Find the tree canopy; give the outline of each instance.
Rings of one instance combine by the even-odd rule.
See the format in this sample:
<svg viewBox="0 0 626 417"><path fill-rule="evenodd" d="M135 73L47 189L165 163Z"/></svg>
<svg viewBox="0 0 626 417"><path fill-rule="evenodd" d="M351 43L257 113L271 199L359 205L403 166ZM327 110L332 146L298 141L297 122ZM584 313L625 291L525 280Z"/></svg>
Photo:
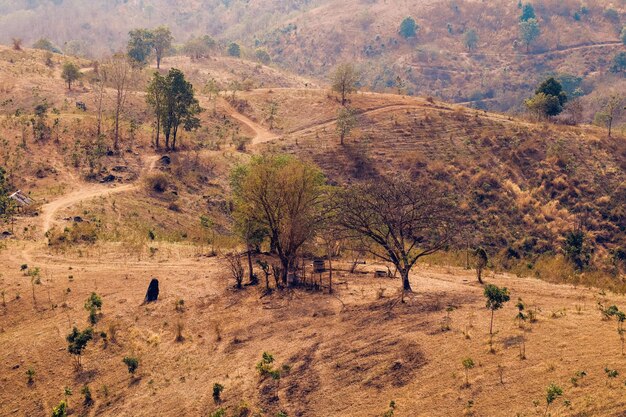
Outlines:
<svg viewBox="0 0 626 417"><path fill-rule="evenodd" d="M353 65L348 63L344 63L339 65L335 70L332 77L332 90L340 94L342 105L345 105L347 100L347 96L357 90L356 86L360 76Z"/></svg>
<svg viewBox="0 0 626 417"><path fill-rule="evenodd" d="M197 116L202 110L195 96L193 85L185 79L183 72L173 67L165 77L156 72L148 86L146 100L151 107L160 126L165 136L165 148L175 150L180 125L187 131L196 130L200 125L200 120Z"/></svg>
<svg viewBox="0 0 626 417"><path fill-rule="evenodd" d="M415 37L419 28L414 18L409 16L404 19L401 23L399 30L399 34L406 39Z"/></svg>
<svg viewBox="0 0 626 417"><path fill-rule="evenodd" d="M80 78L81 74L80 70L77 65L73 63L68 61L63 64L62 72L61 76L65 81L68 85L68 89L71 90L72 83Z"/></svg>
<svg viewBox="0 0 626 417"><path fill-rule="evenodd" d="M401 275L403 288L406 292L412 290L409 280L409 272L420 258L442 250L451 243L457 224L454 203L444 190L432 183L417 183L404 176L400 176L393 178L383 178L351 186L340 193L337 202L337 221L340 226L362 241L369 252L376 257L393 264Z"/></svg>
<svg viewBox="0 0 626 417"><path fill-rule="evenodd" d="M520 32L520 36L522 40L526 46L528 53L530 49L530 45L540 36L540 30L538 22L536 18L529 18L531 19L521 21L519 26Z"/></svg>
<svg viewBox="0 0 626 417"><path fill-rule="evenodd" d="M317 167L288 156L256 156L247 164L239 166L233 171L231 179L235 206L234 216L240 225L246 225L241 229L254 232L262 231L270 241L270 247L280 260L283 283L287 283L288 274L295 271L297 254L304 243L314 238L325 222L325 197L326 193L325 178Z"/></svg>

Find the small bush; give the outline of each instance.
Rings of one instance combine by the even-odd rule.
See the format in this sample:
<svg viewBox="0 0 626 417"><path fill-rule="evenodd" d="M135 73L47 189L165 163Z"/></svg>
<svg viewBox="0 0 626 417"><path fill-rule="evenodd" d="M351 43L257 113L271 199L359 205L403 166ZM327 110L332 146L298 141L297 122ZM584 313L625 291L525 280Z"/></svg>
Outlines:
<svg viewBox="0 0 626 417"><path fill-rule="evenodd" d="M214 401L216 404L221 402L221 394L224 389L223 385L218 383L214 383L213 388L213 393L212 393Z"/></svg>
<svg viewBox="0 0 626 417"><path fill-rule="evenodd" d="M29 368L26 372L27 377L27 381L28 385L32 385L34 382L34 377L36 373L33 368Z"/></svg>
<svg viewBox="0 0 626 417"><path fill-rule="evenodd" d="M138 359L135 357L127 356L123 358L123 363L126 364L129 373L134 376L137 369L138 369L139 363Z"/></svg>
<svg viewBox="0 0 626 417"><path fill-rule="evenodd" d="M59 403L59 405L53 408L51 416L54 417L66 417L67 415L67 402L64 400Z"/></svg>
<svg viewBox="0 0 626 417"><path fill-rule="evenodd" d="M169 185L169 179L167 175L161 172L157 172L150 175L146 177L146 187L148 191L153 192L160 193L164 193L167 189Z"/></svg>

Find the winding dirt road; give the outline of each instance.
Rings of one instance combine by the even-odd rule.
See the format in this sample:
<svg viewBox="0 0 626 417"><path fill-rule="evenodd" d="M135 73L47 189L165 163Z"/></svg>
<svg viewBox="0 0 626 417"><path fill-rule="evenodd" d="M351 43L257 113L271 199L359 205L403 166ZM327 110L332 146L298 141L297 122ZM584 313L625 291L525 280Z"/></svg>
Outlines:
<svg viewBox="0 0 626 417"><path fill-rule="evenodd" d="M148 164L147 168L143 169L137 181L132 183L119 186L99 185L87 185L42 206L41 209L42 229L45 234L56 223L55 216L59 210L72 206L82 201L88 200L99 197L115 194L132 190L138 188L140 183L140 179L148 172L153 170L159 157L158 155L153 155L146 158Z"/></svg>

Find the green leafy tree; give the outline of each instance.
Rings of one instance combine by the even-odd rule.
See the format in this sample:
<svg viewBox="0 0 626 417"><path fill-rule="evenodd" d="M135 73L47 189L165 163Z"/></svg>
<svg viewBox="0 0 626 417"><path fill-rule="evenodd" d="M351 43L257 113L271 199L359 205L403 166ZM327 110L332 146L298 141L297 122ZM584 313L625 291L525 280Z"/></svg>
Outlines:
<svg viewBox="0 0 626 417"><path fill-rule="evenodd" d="M196 130L200 125L200 119L196 116L203 110L195 96L193 85L186 80L183 72L172 67L165 78L155 73L148 87L147 102L152 108L154 114L164 133L166 149L176 150L176 143L180 126L187 131ZM157 145L159 134L157 132Z"/></svg>
<svg viewBox="0 0 626 417"><path fill-rule="evenodd" d="M521 21L519 25L520 36L526 47L527 52L531 51L530 50L530 45L541 35L539 24L537 20L533 18L527 20Z"/></svg>
<svg viewBox="0 0 626 417"><path fill-rule="evenodd" d="M16 209L16 205L13 199L10 198L10 186L5 169L0 166L0 219L9 220L13 215Z"/></svg>
<svg viewBox="0 0 626 417"><path fill-rule="evenodd" d="M535 91L536 94L543 93L550 96L554 96L558 98L560 105L563 106L567 101L567 95L564 90L560 82L553 77L549 77L540 84Z"/></svg>
<svg viewBox="0 0 626 417"><path fill-rule="evenodd" d="M520 21L523 22L527 21L531 19L536 19L536 16L534 8L531 3L527 3L522 6L521 10L522 10L520 17Z"/></svg>
<svg viewBox="0 0 626 417"><path fill-rule="evenodd" d="M620 52L614 56L610 69L611 72L616 73L622 74L626 72L626 52Z"/></svg>
<svg viewBox="0 0 626 417"><path fill-rule="evenodd" d="M228 55L232 57L237 57L237 58L241 57L241 49L240 45L234 42L233 42L231 43L230 43L227 49Z"/></svg>
<svg viewBox="0 0 626 417"><path fill-rule="evenodd" d="M493 333L493 323L494 315L495 311L500 309L505 305L503 304L510 300L510 296L509 292L507 288L500 288L495 285L491 284L487 284L484 289L484 295L486 299L486 307L491 310L490 331L490 335L494 334Z"/></svg>
<svg viewBox="0 0 626 417"><path fill-rule="evenodd" d="M153 33L147 29L140 28L129 31L129 40L127 46L127 53L135 65L142 67L146 65L154 47Z"/></svg>
<svg viewBox="0 0 626 417"><path fill-rule="evenodd" d="M547 95L543 93L537 93L532 98L525 100L524 103L529 112L541 118L548 117L546 116L559 114L562 110L558 97Z"/></svg>
<svg viewBox="0 0 626 417"><path fill-rule="evenodd" d="M41 38L34 43L33 42L32 48L35 49L43 50L58 54L62 51L54 45L49 39L45 38Z"/></svg>
<svg viewBox="0 0 626 417"><path fill-rule="evenodd" d="M470 29L465 32L464 37L464 45L467 47L468 51L471 51L477 47L479 39L478 35L475 29Z"/></svg>
<svg viewBox="0 0 626 417"><path fill-rule="evenodd" d="M248 164L239 166L233 171L231 178L235 206L234 215L238 224L253 224L256 230L263 229L270 240L270 247L281 263L281 279L286 285L288 275L296 270L297 255L304 244L314 238L324 222L323 204L325 197L325 178L317 167L289 156L259 156L253 158Z"/></svg>
<svg viewBox="0 0 626 417"><path fill-rule="evenodd" d="M560 387L553 383L548 386L548 387L546 391L546 408L543 416L547 416L548 411L549 407L556 399L562 395L563 395L563 391Z"/></svg>
<svg viewBox="0 0 626 417"><path fill-rule="evenodd" d="M419 28L415 20L411 17L406 17L401 23L399 30L399 34L406 39L415 37Z"/></svg>
<svg viewBox="0 0 626 417"><path fill-rule="evenodd" d="M563 111L563 107L568 99L566 94L560 82L553 77L549 77L540 84L535 91L535 96L530 99L525 101L525 104L531 113L535 113L536 115L545 117L558 115Z"/></svg>
<svg viewBox="0 0 626 417"><path fill-rule="evenodd" d="M64 79L68 86L68 90L72 91L71 90L72 83L78 80L81 76L80 70L77 65L73 63L68 61L63 64L61 76Z"/></svg>
<svg viewBox="0 0 626 417"><path fill-rule="evenodd" d="M567 259L574 264L577 270L581 271L588 266L591 260L591 250L586 244L586 239L585 234L582 230L578 229L567 233L565 237L565 241L563 245L563 251Z"/></svg>
<svg viewBox="0 0 626 417"><path fill-rule="evenodd" d="M255 50L255 55L256 59L260 62L265 65L269 65L271 62L271 57L267 51L267 50L260 48Z"/></svg>
<svg viewBox="0 0 626 417"><path fill-rule="evenodd" d="M356 118L353 110L346 107L343 107L339 109L336 125L336 130L340 137L340 144L344 146L344 140L350 133L356 125Z"/></svg>
<svg viewBox="0 0 626 417"><path fill-rule="evenodd" d="M348 63L344 63L339 65L335 70L332 76L332 89L341 96L341 104L345 106L348 95L357 91L357 86L360 76L353 65Z"/></svg>
<svg viewBox="0 0 626 417"><path fill-rule="evenodd" d="M147 88L146 101L152 110L155 117L155 143L156 149L160 149L160 139L162 119L167 99L167 83L165 78L157 72L155 72L150 81Z"/></svg>
<svg viewBox="0 0 626 417"><path fill-rule="evenodd" d="M152 46L155 52L156 61L157 65L157 69L160 69L161 60L165 53L171 48L172 44L173 38L172 34L170 30L167 26L160 26L155 29L151 31Z"/></svg>
<svg viewBox="0 0 626 417"><path fill-rule="evenodd" d="M192 59L199 59L208 57L215 46L216 43L214 39L207 35L200 37L195 37L186 42L183 47L183 51Z"/></svg>
<svg viewBox="0 0 626 417"><path fill-rule="evenodd" d="M73 327L72 331L66 338L68 345L68 352L74 356L76 361L76 366L79 368L81 365L81 357L88 343L93 337L93 332L92 328L88 328L81 332L76 328L78 327Z"/></svg>

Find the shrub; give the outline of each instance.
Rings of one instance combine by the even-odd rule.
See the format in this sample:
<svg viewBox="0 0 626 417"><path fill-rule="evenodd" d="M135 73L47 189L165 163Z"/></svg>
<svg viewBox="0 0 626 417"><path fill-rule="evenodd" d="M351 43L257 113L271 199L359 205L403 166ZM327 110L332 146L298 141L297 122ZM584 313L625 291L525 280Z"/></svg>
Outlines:
<svg viewBox="0 0 626 417"><path fill-rule="evenodd" d="M274 358L272 354L265 352L262 355L261 361L257 363L256 368L259 373L261 377L265 377L269 376L274 380L280 379L280 371L273 369Z"/></svg>
<svg viewBox="0 0 626 417"><path fill-rule="evenodd" d="M129 373L134 376L137 369L138 369L139 363L138 359L135 357L127 356L123 358L123 363L126 364Z"/></svg>
<svg viewBox="0 0 626 417"><path fill-rule="evenodd" d="M224 417L226 416L226 412L225 409L221 408L219 408L219 409L209 415L209 417Z"/></svg>
<svg viewBox="0 0 626 417"><path fill-rule="evenodd" d="M32 385L34 382L34 377L36 373L33 368L28 368L28 370L26 372L27 377L27 381L28 385Z"/></svg>
<svg viewBox="0 0 626 417"><path fill-rule="evenodd" d="M390 401L389 408L382 416L383 417L393 417L395 412L396 404L394 400Z"/></svg>
<svg viewBox="0 0 626 417"><path fill-rule="evenodd" d="M466 387L470 386L469 381L469 370L474 368L475 366L473 359L468 357L469 358L465 358L462 362L464 368L465 374L465 385Z"/></svg>
<svg viewBox="0 0 626 417"><path fill-rule="evenodd" d="M92 394L90 389L88 385L84 385L81 390L81 394L83 394L84 398L84 405L88 407L92 405L94 401L93 400Z"/></svg>
<svg viewBox="0 0 626 417"><path fill-rule="evenodd" d="M67 415L67 402L64 400L59 403L59 405L53 408L52 411L51 417L66 417Z"/></svg>
<svg viewBox="0 0 626 417"><path fill-rule="evenodd" d="M212 393L214 401L216 404L221 402L221 394L224 389L223 385L219 383L214 383L213 388L213 393Z"/></svg>
<svg viewBox="0 0 626 417"><path fill-rule="evenodd" d="M84 305L85 310L89 311L89 315L88 319L91 325L95 325L97 322L101 313L102 304L102 299L96 292L92 292L90 296L86 301Z"/></svg>
<svg viewBox="0 0 626 417"><path fill-rule="evenodd" d="M157 172L147 176L146 180L146 186L148 191L160 193L164 193L167 189L169 185L169 180L168 176L164 173L161 172Z"/></svg>
<svg viewBox="0 0 626 417"><path fill-rule="evenodd" d="M560 396L563 394L563 390L558 386L553 383L548 386L546 393L546 407L544 415L547 415L548 409L551 404Z"/></svg>

